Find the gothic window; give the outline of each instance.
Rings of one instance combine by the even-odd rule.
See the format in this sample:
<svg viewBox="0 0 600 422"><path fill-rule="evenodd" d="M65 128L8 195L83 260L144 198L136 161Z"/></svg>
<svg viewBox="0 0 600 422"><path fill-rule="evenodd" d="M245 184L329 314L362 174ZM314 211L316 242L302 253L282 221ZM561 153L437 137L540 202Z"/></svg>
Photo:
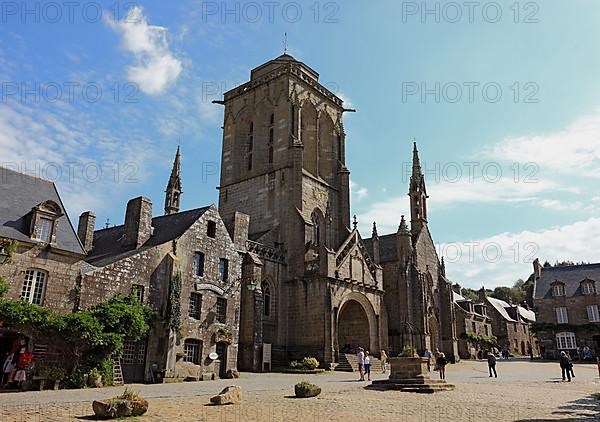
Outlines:
<svg viewBox="0 0 600 422"><path fill-rule="evenodd" d="M186 339L184 343L184 354L183 358L184 362L192 363L197 365L200 364L201 341L193 339Z"/></svg>
<svg viewBox="0 0 600 422"><path fill-rule="evenodd" d="M45 271L31 269L26 271L23 286L20 297L21 299L33 304L42 305L44 298L46 285L47 275Z"/></svg>
<svg viewBox="0 0 600 422"><path fill-rule="evenodd" d="M250 122L249 128L249 132L247 142L247 170L250 171L252 170L252 157L254 142L254 127L253 122Z"/></svg>
<svg viewBox="0 0 600 422"><path fill-rule="evenodd" d="M269 285L267 282L263 281L261 286L262 290L263 298L263 312L264 316L270 316L271 314L271 293Z"/></svg>
<svg viewBox="0 0 600 422"><path fill-rule="evenodd" d="M320 222L318 214L314 211L311 215L311 219L313 226L313 243L317 245L320 244L321 240L320 229Z"/></svg>
<svg viewBox="0 0 600 422"><path fill-rule="evenodd" d="M273 126L274 124L275 119L274 116L273 112L270 116L270 125Z"/></svg>

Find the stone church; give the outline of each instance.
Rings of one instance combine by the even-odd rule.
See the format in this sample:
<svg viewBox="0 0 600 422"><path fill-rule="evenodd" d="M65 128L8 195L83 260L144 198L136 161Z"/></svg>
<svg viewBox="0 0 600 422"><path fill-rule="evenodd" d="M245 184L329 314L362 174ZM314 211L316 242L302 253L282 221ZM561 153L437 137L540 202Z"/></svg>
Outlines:
<svg viewBox="0 0 600 422"><path fill-rule="evenodd" d="M244 214L250 217L242 274L238 367L242 370L261 370L310 355L327 364L339 362L342 354L349 352L359 345L375 354L382 350L401 351L404 345L413 345L422 353L425 348L439 348L451 356L457 356L451 284L446 279L427 226L427 195L416 146L413 158L413 172L410 184L411 228L402 217L397 233L378 236L375 225L371 239L362 239L355 220L351 227L350 212L349 171L345 163L344 107L342 100L320 84L317 72L287 53L252 70L250 81L223 94L224 115L221 175L219 190L219 212L234 239L237 220Z"/></svg>

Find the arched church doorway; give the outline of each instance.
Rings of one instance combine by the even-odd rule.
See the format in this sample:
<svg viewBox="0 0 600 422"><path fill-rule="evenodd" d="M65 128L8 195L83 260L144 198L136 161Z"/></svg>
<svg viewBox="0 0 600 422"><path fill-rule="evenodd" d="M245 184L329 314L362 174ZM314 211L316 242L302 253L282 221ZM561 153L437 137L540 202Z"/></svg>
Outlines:
<svg viewBox="0 0 600 422"><path fill-rule="evenodd" d="M359 346L367 350L371 348L370 341L370 336L369 321L366 313L362 305L358 302L354 300L350 300L343 305L339 313L338 322L338 342L339 348L342 353L347 353L352 352Z"/></svg>

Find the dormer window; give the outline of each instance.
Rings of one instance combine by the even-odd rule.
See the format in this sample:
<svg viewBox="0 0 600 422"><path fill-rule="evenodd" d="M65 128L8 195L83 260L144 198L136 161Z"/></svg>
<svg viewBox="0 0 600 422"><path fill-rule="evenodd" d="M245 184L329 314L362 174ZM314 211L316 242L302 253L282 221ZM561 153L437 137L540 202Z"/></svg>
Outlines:
<svg viewBox="0 0 600 422"><path fill-rule="evenodd" d="M552 296L556 297L561 296L565 296L565 288L563 283L556 281L558 282L553 283L552 288Z"/></svg>
<svg viewBox="0 0 600 422"><path fill-rule="evenodd" d="M587 279L581 283L581 289L583 294L586 295L591 295L595 293L595 290L594 281Z"/></svg>
<svg viewBox="0 0 600 422"><path fill-rule="evenodd" d="M48 218L40 218L36 225L36 229L35 238L44 242L50 243L52 234L54 221Z"/></svg>
<svg viewBox="0 0 600 422"><path fill-rule="evenodd" d="M49 200L39 204L32 209L32 216L30 234L31 238L46 243L56 243L56 235L58 219L62 216L62 211L59 205L54 202Z"/></svg>

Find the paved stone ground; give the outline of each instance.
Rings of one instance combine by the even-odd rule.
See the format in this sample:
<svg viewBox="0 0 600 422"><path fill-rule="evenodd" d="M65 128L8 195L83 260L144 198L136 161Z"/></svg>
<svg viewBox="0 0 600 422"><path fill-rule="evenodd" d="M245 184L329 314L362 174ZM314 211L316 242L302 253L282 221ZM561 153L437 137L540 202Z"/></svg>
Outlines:
<svg viewBox="0 0 600 422"><path fill-rule="evenodd" d="M138 421L202 421L213 422L271 421L275 422L314 421L440 421L535 421L554 420L583 421L600 420L600 400L593 395L600 392L600 379L595 365L575 365L576 378L570 383L562 382L558 363L511 361L498 363L499 378L488 378L486 362L465 361L447 368L447 380L456 385L456 390L429 395L371 390L368 382L358 382L352 373L329 373L321 375L255 374L245 373L237 380L156 385L130 385L129 388L146 397L151 404L147 414ZM114 388L50 391L0 394L0 421L59 421L92 419L91 400L111 397L123 391L123 386ZM219 407L207 406L210 396L229 384L241 385L243 392L243 402L238 405ZM318 384L324 389L320 396L309 399L296 399L292 397L294 383L304 379ZM377 374L374 379L384 379L386 375Z"/></svg>

